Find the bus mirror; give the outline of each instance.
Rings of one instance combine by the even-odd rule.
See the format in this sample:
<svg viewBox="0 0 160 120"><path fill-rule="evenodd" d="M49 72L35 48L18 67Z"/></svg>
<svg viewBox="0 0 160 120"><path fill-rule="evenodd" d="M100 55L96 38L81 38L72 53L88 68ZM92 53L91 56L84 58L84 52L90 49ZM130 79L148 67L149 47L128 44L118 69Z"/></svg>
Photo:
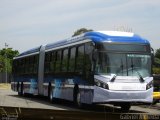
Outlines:
<svg viewBox="0 0 160 120"><path fill-rule="evenodd" d="M151 48L151 56L152 64L156 63L154 61L154 50L155 49Z"/></svg>

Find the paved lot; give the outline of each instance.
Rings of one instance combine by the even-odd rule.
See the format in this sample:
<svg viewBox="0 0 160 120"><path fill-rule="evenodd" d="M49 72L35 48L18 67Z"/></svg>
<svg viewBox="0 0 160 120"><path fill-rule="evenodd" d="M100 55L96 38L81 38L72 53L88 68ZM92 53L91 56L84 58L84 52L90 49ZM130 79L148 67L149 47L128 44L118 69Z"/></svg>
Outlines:
<svg viewBox="0 0 160 120"><path fill-rule="evenodd" d="M80 109L76 109L71 102L67 103L63 102L65 101L59 102L55 104L50 103L48 99L44 97L40 97L26 96L28 97L19 96L18 97L17 92L14 92L10 90L0 89L0 107L6 106L13 107L31 108L41 108L45 109L60 110L78 110ZM160 115L160 103L157 103L159 104L153 106L145 105L136 105L132 106L130 112L133 113L143 113L156 114ZM120 109L118 108L113 107L110 105L105 105L105 108L106 112L120 112ZM104 111L104 106L100 105L102 107L94 107L86 110L93 111Z"/></svg>
<svg viewBox="0 0 160 120"><path fill-rule="evenodd" d="M64 110L73 110L75 109L64 106L55 104L51 104L47 99L48 98L43 98L30 96L22 97L24 96L19 96L18 97L17 92L12 92L14 91L8 90L0 89L0 106L18 107L33 108L42 108L49 109Z"/></svg>

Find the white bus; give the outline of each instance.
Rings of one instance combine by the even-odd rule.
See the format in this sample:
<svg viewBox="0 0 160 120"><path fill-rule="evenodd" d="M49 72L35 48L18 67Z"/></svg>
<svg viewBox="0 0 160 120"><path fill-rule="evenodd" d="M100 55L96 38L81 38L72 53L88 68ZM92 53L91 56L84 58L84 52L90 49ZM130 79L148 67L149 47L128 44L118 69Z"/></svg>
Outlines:
<svg viewBox="0 0 160 120"><path fill-rule="evenodd" d="M21 95L28 93L30 94L48 96L51 101L56 98L68 100L73 101L78 105L82 105L82 103L89 104L110 103L115 105L119 105L124 110L129 110L132 102L140 102L151 103L153 99L152 95L153 91L153 78L151 72L152 65L151 52L150 42L133 33L126 32L110 31L103 31L95 32L91 31L93 32L88 32L81 35L43 46L40 46L22 53L14 58L13 65L13 73L12 90L17 91Z"/></svg>

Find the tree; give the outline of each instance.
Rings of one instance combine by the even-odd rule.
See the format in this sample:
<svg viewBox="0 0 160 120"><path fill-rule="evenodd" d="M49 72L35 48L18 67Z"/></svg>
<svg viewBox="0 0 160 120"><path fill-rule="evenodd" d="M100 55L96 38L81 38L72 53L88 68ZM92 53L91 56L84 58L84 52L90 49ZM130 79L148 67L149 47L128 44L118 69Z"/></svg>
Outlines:
<svg viewBox="0 0 160 120"><path fill-rule="evenodd" d="M0 51L0 72L5 72L7 68L7 72L11 72L12 68L13 57L17 56L19 53L17 50L12 50L12 48L6 48L8 49L4 48L1 50Z"/></svg>
<svg viewBox="0 0 160 120"><path fill-rule="evenodd" d="M92 29L81 28L77 30L77 32L76 30L72 36L73 37L81 34L86 32L93 31Z"/></svg>
<svg viewBox="0 0 160 120"><path fill-rule="evenodd" d="M160 48L156 50L155 55L156 58L160 59Z"/></svg>
<svg viewBox="0 0 160 120"><path fill-rule="evenodd" d="M154 60L153 73L156 74L160 74L160 48L158 49L157 49L155 53Z"/></svg>
<svg viewBox="0 0 160 120"><path fill-rule="evenodd" d="M6 57L10 59L14 59L12 58L16 56L20 53L16 50L12 50L12 48L6 48L8 49L4 48L1 50L0 49L0 54L1 56Z"/></svg>
<svg viewBox="0 0 160 120"><path fill-rule="evenodd" d="M156 67L160 67L160 48L156 50L155 55L154 61L155 63L154 64Z"/></svg>

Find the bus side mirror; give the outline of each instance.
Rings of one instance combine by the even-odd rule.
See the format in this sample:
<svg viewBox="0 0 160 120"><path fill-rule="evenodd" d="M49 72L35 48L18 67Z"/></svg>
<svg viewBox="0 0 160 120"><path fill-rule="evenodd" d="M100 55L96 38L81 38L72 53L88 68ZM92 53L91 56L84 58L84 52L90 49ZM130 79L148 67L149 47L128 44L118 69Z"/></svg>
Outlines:
<svg viewBox="0 0 160 120"><path fill-rule="evenodd" d="M151 48L151 56L152 64L156 63L154 61L154 50L155 49Z"/></svg>

